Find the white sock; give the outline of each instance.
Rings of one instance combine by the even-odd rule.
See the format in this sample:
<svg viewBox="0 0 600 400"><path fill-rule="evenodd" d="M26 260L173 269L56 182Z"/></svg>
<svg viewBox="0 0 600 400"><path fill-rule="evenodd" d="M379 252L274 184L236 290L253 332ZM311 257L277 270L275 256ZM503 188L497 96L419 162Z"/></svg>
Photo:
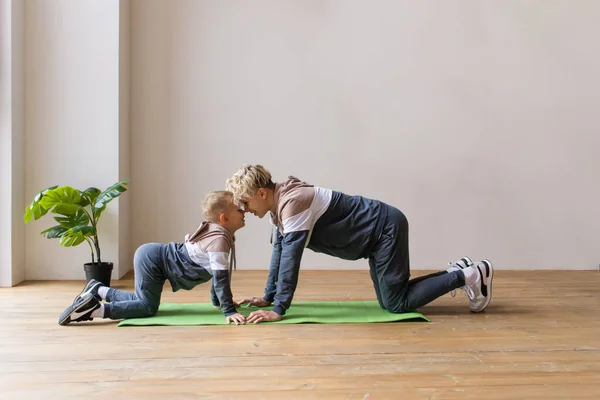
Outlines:
<svg viewBox="0 0 600 400"><path fill-rule="evenodd" d="M106 296L109 289L110 288L106 286L102 286L98 288L98 295L100 296L102 300L106 300Z"/></svg>
<svg viewBox="0 0 600 400"><path fill-rule="evenodd" d="M92 312L91 317L94 318L104 318L104 314L105 308L103 303L100 303L100 308L97 309Z"/></svg>
<svg viewBox="0 0 600 400"><path fill-rule="evenodd" d="M472 266L464 269L462 271L465 277L465 285L467 286L471 286L477 283L477 282L480 278L480 274L475 265Z"/></svg>

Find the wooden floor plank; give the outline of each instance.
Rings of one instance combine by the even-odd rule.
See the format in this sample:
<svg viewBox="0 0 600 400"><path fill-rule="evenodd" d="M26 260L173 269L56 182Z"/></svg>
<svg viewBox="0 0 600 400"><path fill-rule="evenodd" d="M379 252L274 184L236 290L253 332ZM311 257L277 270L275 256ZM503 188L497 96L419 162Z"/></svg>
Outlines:
<svg viewBox="0 0 600 400"><path fill-rule="evenodd" d="M13 288L0 288L0 398L62 398L66 396L123 398L292 399L394 399L398 398L463 399L532 399L600 399L600 274L594 271L497 271L493 303L485 313L475 314L468 312L468 300L460 293L455 297L445 296L420 310L433 322L406 322L381 324L175 327L137 327L117 328L114 321L98 321L61 327L57 325L57 317L81 290L82 281L55 282L49 281L26 282ZM370 300L375 298L367 271L303 271L295 300ZM240 271L235 273L234 292L241 297L261 294L266 271ZM171 293L167 284L162 301L186 303L209 301L208 286L188 292ZM119 288L131 290L134 282L130 276L114 283Z"/></svg>

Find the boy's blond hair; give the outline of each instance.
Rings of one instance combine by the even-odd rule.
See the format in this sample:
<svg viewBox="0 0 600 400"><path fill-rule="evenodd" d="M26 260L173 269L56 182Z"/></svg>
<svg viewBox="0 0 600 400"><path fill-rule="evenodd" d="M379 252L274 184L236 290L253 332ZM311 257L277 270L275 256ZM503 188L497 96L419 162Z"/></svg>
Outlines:
<svg viewBox="0 0 600 400"><path fill-rule="evenodd" d="M219 222L220 215L227 212L230 207L234 206L233 201L233 195L230 191L223 190L219 191L213 191L208 193L205 198L203 204L203 213L207 220L213 222Z"/></svg>
<svg viewBox="0 0 600 400"><path fill-rule="evenodd" d="M272 189L273 185L271 173L267 169L260 165L255 165L245 164L230 178L226 182L226 190L233 192L233 201L237 206L242 207L244 206L244 200L254 195L259 188L268 188Z"/></svg>

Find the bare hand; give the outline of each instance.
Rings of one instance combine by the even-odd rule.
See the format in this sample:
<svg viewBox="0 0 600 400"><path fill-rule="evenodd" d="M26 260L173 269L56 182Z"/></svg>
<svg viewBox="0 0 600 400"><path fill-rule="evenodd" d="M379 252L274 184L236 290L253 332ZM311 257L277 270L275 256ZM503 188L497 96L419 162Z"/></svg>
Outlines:
<svg viewBox="0 0 600 400"><path fill-rule="evenodd" d="M229 325L232 321L233 323L234 321L235 325L244 324L246 323L246 318L243 314L239 313L237 313L226 317L226 320Z"/></svg>
<svg viewBox="0 0 600 400"><path fill-rule="evenodd" d="M282 319L281 315L273 311L262 310L258 310L251 313L245 321L255 323L264 322L269 322L278 321Z"/></svg>
<svg viewBox="0 0 600 400"><path fill-rule="evenodd" d="M247 298L241 301L237 302L238 306L240 306L244 304L248 304L248 306L265 307L271 306L271 302L269 302L260 297L253 297L251 298Z"/></svg>

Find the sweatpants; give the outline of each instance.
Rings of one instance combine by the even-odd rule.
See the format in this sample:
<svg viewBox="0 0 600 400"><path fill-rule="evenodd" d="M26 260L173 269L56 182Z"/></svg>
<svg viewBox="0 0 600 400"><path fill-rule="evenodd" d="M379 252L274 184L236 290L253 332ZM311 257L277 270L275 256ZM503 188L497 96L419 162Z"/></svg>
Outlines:
<svg viewBox="0 0 600 400"><path fill-rule="evenodd" d="M147 317L155 315L159 308L161 296L165 282L168 278L167 271L181 268L180 263L186 266L194 265L187 253L184 246L178 243L161 244L157 243L148 243L139 247L134 256L134 283L135 293L111 288L106 293L105 318L115 319L138 318ZM195 268L204 273L194 280L184 280L180 277L181 282L176 283L186 284L183 288L188 289L209 279L210 275L201 267ZM174 290L180 288L174 286Z"/></svg>
<svg viewBox="0 0 600 400"><path fill-rule="evenodd" d="M441 296L455 289L465 285L464 275L462 271L456 271L449 273L444 271L417 278L411 281L410 276L409 243L408 237L409 231L408 221L403 213L394 207L387 205L388 211L382 234L375 246L369 258L370 273L378 301L381 307L393 313L401 313L414 311Z"/></svg>

